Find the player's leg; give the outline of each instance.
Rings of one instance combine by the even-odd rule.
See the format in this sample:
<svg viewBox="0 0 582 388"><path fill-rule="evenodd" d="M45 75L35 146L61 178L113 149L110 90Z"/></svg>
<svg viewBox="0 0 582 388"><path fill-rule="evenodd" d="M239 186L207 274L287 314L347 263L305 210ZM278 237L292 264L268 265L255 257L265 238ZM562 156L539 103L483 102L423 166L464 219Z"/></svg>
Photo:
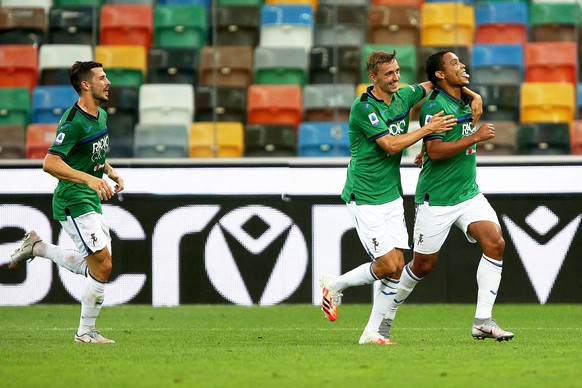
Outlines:
<svg viewBox="0 0 582 388"><path fill-rule="evenodd" d="M44 242L40 236L39 237L35 231L31 231L24 236L22 245L11 255L11 259L9 264L10 268L16 268L20 262L27 260L31 260L37 257L43 257L51 260L58 265L63 267L74 273L86 276L87 265L82 254L77 251L65 249L55 245Z"/></svg>
<svg viewBox="0 0 582 388"><path fill-rule="evenodd" d="M514 337L513 333L501 329L492 317L492 311L499 289L502 273L505 243L497 216L495 212L483 195L479 195L471 200L464 215L458 221L458 225L464 230L469 241L479 243L483 251L478 267L476 276L478 287L477 303L472 331L473 337L477 339L492 338L499 340L508 340Z"/></svg>
<svg viewBox="0 0 582 388"><path fill-rule="evenodd" d="M81 298L81 315L78 329L75 338L75 342L110 343L115 342L101 336L95 328L95 324L103 303L105 294L105 285L110 275L112 266L111 247L111 240L108 227L102 215L95 212L91 212L75 218L70 217L60 223L69 235L79 250L86 252L85 260L88 268L85 286Z"/></svg>

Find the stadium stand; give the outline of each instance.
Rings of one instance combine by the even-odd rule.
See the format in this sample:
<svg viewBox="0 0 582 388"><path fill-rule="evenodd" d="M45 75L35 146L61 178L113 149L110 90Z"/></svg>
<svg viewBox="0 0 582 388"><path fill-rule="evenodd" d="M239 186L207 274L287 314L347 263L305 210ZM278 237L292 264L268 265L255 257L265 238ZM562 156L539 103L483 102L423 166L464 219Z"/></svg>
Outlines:
<svg viewBox="0 0 582 388"><path fill-rule="evenodd" d="M154 7L154 28L153 37L154 47L191 47L201 49L206 43L208 31L207 10L205 6L200 4L168 5L159 4Z"/></svg>
<svg viewBox="0 0 582 388"><path fill-rule="evenodd" d="M525 2L513 1L493 1L489 2L480 2L475 5L475 30L474 43L481 44L525 44L528 40L528 32L529 26L528 17L528 6Z"/></svg>
<svg viewBox="0 0 582 388"><path fill-rule="evenodd" d="M79 44L94 45L98 44L98 28L92 24L98 23L98 9L90 6L60 6L56 4L49 10L49 42L56 44Z"/></svg>
<svg viewBox="0 0 582 388"><path fill-rule="evenodd" d="M571 155L582 155L582 120L578 119L579 120L575 120L571 123L570 130Z"/></svg>
<svg viewBox="0 0 582 388"><path fill-rule="evenodd" d="M320 4L317 8L314 27L314 37L313 44L317 46L333 45L338 46L346 45L351 46L353 45L360 46L367 42L367 7L363 5L353 4Z"/></svg>
<svg viewBox="0 0 582 388"><path fill-rule="evenodd" d="M76 61L89 61L94 59L92 46L88 45L62 44L43 44L39 50L39 85L70 85L70 81L69 70L72 64Z"/></svg>
<svg viewBox="0 0 582 388"><path fill-rule="evenodd" d="M570 131L570 127L569 123L528 123L520 125L517 134L517 153L521 155L569 155L571 146L569 137Z"/></svg>
<svg viewBox="0 0 582 388"><path fill-rule="evenodd" d="M563 82L524 82L520 88L520 123L536 123L545 122L554 123L561 122L570 123L574 120L575 114L575 96L574 85Z"/></svg>
<svg viewBox="0 0 582 388"><path fill-rule="evenodd" d="M139 89L139 122L146 124L181 124L188 128L193 121L194 115L194 89L192 85L188 84L143 84Z"/></svg>
<svg viewBox="0 0 582 388"><path fill-rule="evenodd" d="M7 7L3 4L0 8L0 44L19 44L39 46L45 43L48 37L48 25L44 8L35 8Z"/></svg>
<svg viewBox="0 0 582 388"><path fill-rule="evenodd" d="M303 122L320 122L325 121L344 122L348 122L349 118L349 113L355 97L355 88L353 84L318 84L314 85L305 85L303 89Z"/></svg>
<svg viewBox="0 0 582 388"><path fill-rule="evenodd" d="M149 83L184 83L191 84L195 86L198 84L199 50L195 48L179 47L161 47L157 48L152 48L148 51L147 58L147 70L146 81Z"/></svg>
<svg viewBox="0 0 582 388"><path fill-rule="evenodd" d="M503 155L515 155L517 148L517 133L519 125L514 121L491 120L490 123L494 125L495 131L495 136L485 142L481 142L477 143L477 155L488 155L492 156Z"/></svg>
<svg viewBox="0 0 582 388"><path fill-rule="evenodd" d="M294 125L287 125L247 124L244 129L245 133L245 137L244 141L245 147L245 156L250 157L289 157L296 156L297 150L297 131Z"/></svg>
<svg viewBox="0 0 582 388"><path fill-rule="evenodd" d="M260 37L260 6L256 4L244 4L240 5L218 5L216 8L216 44L220 46L258 46Z"/></svg>
<svg viewBox="0 0 582 388"><path fill-rule="evenodd" d="M244 127L242 123L238 122L197 122L191 124L189 135L189 157L203 157L207 158L218 157L242 157L244 154Z"/></svg>
<svg viewBox="0 0 582 388"><path fill-rule="evenodd" d="M0 124L0 159L21 159L26 157L26 131L25 127L21 125L5 124Z"/></svg>
<svg viewBox="0 0 582 388"><path fill-rule="evenodd" d="M220 86L214 87L206 86L202 86L195 89L195 121L203 121L236 122L246 123L247 115L247 87L236 87ZM216 97L216 101L212 100Z"/></svg>
<svg viewBox="0 0 582 388"><path fill-rule="evenodd" d="M249 46L206 46L202 48L199 70L199 81L200 85L230 86L247 87L253 83L253 47Z"/></svg>
<svg viewBox="0 0 582 388"><path fill-rule="evenodd" d="M50 146L51 146L54 141L56 135L57 123L30 123L26 130L26 159L44 159Z"/></svg>
<svg viewBox="0 0 582 388"><path fill-rule="evenodd" d="M422 46L466 46L471 47L473 43L475 26L474 6L461 3L436 2L432 3L426 2L421 5L421 18L420 41Z"/></svg>
<svg viewBox="0 0 582 388"><path fill-rule="evenodd" d="M573 84L577 84L578 68L578 55L576 42L530 42L526 43L524 50L525 82L568 82Z"/></svg>
<svg viewBox="0 0 582 388"><path fill-rule="evenodd" d="M324 83L345 83L358 84L361 76L360 73L361 51L360 46L313 46L310 51L309 56L309 82L313 84Z"/></svg>
<svg viewBox="0 0 582 388"><path fill-rule="evenodd" d="M78 100L78 95L71 85L39 85L34 89L32 98L31 123L58 123L64 112Z"/></svg>
<svg viewBox="0 0 582 388"><path fill-rule="evenodd" d="M27 88L19 87L12 88L10 87L0 87L0 125L17 125L26 128L30 121L31 109L31 97L30 92Z"/></svg>
<svg viewBox="0 0 582 388"><path fill-rule="evenodd" d="M110 149L108 156L113 157L128 158L133 156L134 127L138 123L139 117L138 107L139 107L139 87L110 86L109 100L101 106L106 110L108 117L108 123L110 142Z"/></svg>
<svg viewBox="0 0 582 388"><path fill-rule="evenodd" d="M302 118L302 93L300 85L253 85L248 87L247 112L247 124L292 124L297 128Z"/></svg>
<svg viewBox="0 0 582 388"><path fill-rule="evenodd" d="M38 48L31 45L0 45L0 87L27 87L31 93L37 84L38 78Z"/></svg>
<svg viewBox="0 0 582 388"><path fill-rule="evenodd" d="M148 51L152 45L153 24L153 18L152 7L148 5L114 4L105 4L101 7L100 16L100 24L99 41L101 45L135 45L144 46Z"/></svg>
<svg viewBox="0 0 582 388"><path fill-rule="evenodd" d="M475 44L472 49L471 64L471 82L478 84L515 85L519 85L524 79L524 51L522 45L510 44Z"/></svg>
<svg viewBox="0 0 582 388"><path fill-rule="evenodd" d="M254 84L292 84L304 86L307 82L308 66L308 59L307 55L303 49L298 47L265 47L257 46L254 50Z"/></svg>
<svg viewBox="0 0 582 388"><path fill-rule="evenodd" d="M259 45L266 47L299 47L304 48L306 52L313 46L313 11L310 6L298 5L270 5L264 4L261 9L261 15L260 36Z"/></svg>
<svg viewBox="0 0 582 388"><path fill-rule="evenodd" d="M139 87L144 81L147 69L147 61L146 50L144 46L128 45L97 45L94 51L95 60L102 63L107 72L107 76L113 85L120 86L135 86Z"/></svg>
<svg viewBox="0 0 582 388"><path fill-rule="evenodd" d="M529 22L530 38L530 42L551 42L564 41L577 42L579 39L579 31L581 24L581 16L580 5L577 1L571 2L562 0L558 2L554 1L533 1L530 5L530 13L531 17Z"/></svg>
<svg viewBox="0 0 582 388"><path fill-rule="evenodd" d="M302 122L299 126L298 130L297 151L297 156L308 157L341 156L349 156L348 124L345 122L340 123L326 122Z"/></svg>
<svg viewBox="0 0 582 388"><path fill-rule="evenodd" d="M395 4L393 5L371 5L368 9L368 15L367 19L368 29L368 34L367 43L376 44L389 44L406 45L406 44L418 46L420 42L420 9L419 5L413 4Z"/></svg>
<svg viewBox="0 0 582 388"><path fill-rule="evenodd" d="M135 128L134 135L134 157L139 158L184 158L188 156L188 128L183 124L178 124L174 123L168 124L138 123Z"/></svg>

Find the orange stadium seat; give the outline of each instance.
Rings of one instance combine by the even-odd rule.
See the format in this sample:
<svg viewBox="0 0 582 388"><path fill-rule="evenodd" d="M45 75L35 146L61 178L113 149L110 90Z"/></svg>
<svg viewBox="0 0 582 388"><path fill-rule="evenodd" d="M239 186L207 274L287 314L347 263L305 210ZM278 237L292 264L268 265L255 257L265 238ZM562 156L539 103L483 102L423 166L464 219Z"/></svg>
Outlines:
<svg viewBox="0 0 582 388"><path fill-rule="evenodd" d="M33 123L28 125L26 132L26 158L31 159L44 159L50 146L51 146L55 139L57 127L57 123Z"/></svg>
<svg viewBox="0 0 582 388"><path fill-rule="evenodd" d="M189 157L204 157L208 158L217 157L242 157L244 153L244 127L242 123L238 122L197 122L191 124L189 135Z"/></svg>
<svg viewBox="0 0 582 388"><path fill-rule="evenodd" d="M575 94L574 85L566 82L526 82L521 85L520 92L520 123L542 122L551 123L563 122L570 123L574 120L575 114Z"/></svg>
<svg viewBox="0 0 582 388"><path fill-rule="evenodd" d="M0 87L26 87L31 92L37 84L38 74L38 49L31 45L0 45Z"/></svg>
<svg viewBox="0 0 582 388"><path fill-rule="evenodd" d="M106 4L101 7L100 16L100 45L139 45L144 46L148 50L151 46L153 35L153 11L151 6L127 4L120 5L112 4Z"/></svg>
<svg viewBox="0 0 582 388"><path fill-rule="evenodd" d="M247 124L293 124L297 129L302 117L302 93L301 86L297 85L251 85L248 89L248 94L247 105L248 109L247 114Z"/></svg>
<svg viewBox="0 0 582 388"><path fill-rule="evenodd" d="M528 42L525 46L524 54L525 78L525 82L569 82L575 84L577 83L578 64L577 42Z"/></svg>
<svg viewBox="0 0 582 388"><path fill-rule="evenodd" d="M475 20L473 6L460 3L433 2L435 3L423 3L421 6L421 26L420 35L421 45L426 46L472 46L474 40Z"/></svg>
<svg viewBox="0 0 582 388"><path fill-rule="evenodd" d="M528 40L528 5L524 2L495 1L491 2L479 2L475 7L475 35L474 42L480 44L525 44Z"/></svg>
<svg viewBox="0 0 582 388"><path fill-rule="evenodd" d="M570 129L571 155L582 155L582 120L580 119L572 122Z"/></svg>

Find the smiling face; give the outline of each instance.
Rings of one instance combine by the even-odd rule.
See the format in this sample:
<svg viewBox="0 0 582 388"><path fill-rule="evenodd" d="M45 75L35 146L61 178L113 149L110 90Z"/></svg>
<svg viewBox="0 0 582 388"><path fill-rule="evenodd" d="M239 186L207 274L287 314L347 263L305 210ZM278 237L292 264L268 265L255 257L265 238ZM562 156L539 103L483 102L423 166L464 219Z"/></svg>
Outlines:
<svg viewBox="0 0 582 388"><path fill-rule="evenodd" d="M447 52L442 58L442 70L437 72L437 77L444 80L447 84L451 86L462 87L467 85L470 83L469 79L470 77L466 70L465 66L453 52Z"/></svg>
<svg viewBox="0 0 582 388"><path fill-rule="evenodd" d="M400 74L400 68L396 59L395 59L390 62L385 62L381 64L375 74L370 74L370 78L374 84L375 87L379 89L383 92L387 94L395 94L398 90L398 85L401 77Z"/></svg>

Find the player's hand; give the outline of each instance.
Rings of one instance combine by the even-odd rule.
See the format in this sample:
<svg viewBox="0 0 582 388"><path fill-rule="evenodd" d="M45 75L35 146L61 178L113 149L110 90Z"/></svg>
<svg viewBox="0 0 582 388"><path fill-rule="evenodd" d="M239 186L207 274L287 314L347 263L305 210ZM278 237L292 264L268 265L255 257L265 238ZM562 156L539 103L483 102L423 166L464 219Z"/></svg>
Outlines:
<svg viewBox="0 0 582 388"><path fill-rule="evenodd" d="M95 191L98 195L101 201L107 201L113 196L114 192L110 185L103 179L94 177L89 181L88 186Z"/></svg>
<svg viewBox="0 0 582 388"><path fill-rule="evenodd" d="M414 163L418 168L422 168L423 162L423 152L422 150L418 153L417 153L414 159Z"/></svg>
<svg viewBox="0 0 582 388"><path fill-rule="evenodd" d="M113 168L110 168L107 174L110 179L111 179L116 183L115 188L115 193L117 193L121 192L124 188L124 182L123 180L117 173Z"/></svg>
<svg viewBox="0 0 582 388"><path fill-rule="evenodd" d="M435 114L431 117L429 122L425 124L425 127L433 133L438 133L447 131L451 130L454 125L455 125L457 121L454 115L444 115L443 117L444 111L442 110Z"/></svg>
<svg viewBox="0 0 582 388"><path fill-rule="evenodd" d="M481 96L475 93L475 95L472 100L471 103L472 116L473 118L472 124L474 127L479 120L483 112L483 104Z"/></svg>
<svg viewBox="0 0 582 388"><path fill-rule="evenodd" d="M475 136L477 141L475 142L480 142L488 140L494 137L495 137L495 129L493 124L491 123L488 123L481 125L475 133L474 136Z"/></svg>

